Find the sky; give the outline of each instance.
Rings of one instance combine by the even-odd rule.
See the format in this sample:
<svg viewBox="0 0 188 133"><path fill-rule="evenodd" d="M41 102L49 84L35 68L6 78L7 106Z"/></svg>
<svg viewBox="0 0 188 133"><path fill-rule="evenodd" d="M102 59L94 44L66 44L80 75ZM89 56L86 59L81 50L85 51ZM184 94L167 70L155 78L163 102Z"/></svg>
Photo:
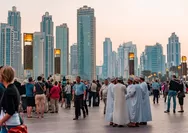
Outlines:
<svg viewBox="0 0 188 133"><path fill-rule="evenodd" d="M55 26L59 25L63 23L67 23L69 28L70 45L77 42L77 9L83 6L83 5L87 5L95 9L96 23L96 29L97 65L102 65L103 59L103 42L106 36L107 37L111 38L112 43L114 52L116 51L120 44L124 42L133 41L133 43L137 45L138 57L144 50L146 45L153 45L157 42L163 45L163 49L165 55L166 53L166 46L168 42L168 38L173 31L178 35L180 40L181 46L182 55L188 56L187 48L188 46L188 0L52 0L34 0L30 1L24 0L6 0L1 1L0 10L0 22L7 22L8 10L12 10L12 6L16 6L17 10L21 12L22 22L22 33L31 33L36 31L40 31L40 23L42 19L42 15L47 11L52 15L54 23L54 34L55 32Z"/></svg>

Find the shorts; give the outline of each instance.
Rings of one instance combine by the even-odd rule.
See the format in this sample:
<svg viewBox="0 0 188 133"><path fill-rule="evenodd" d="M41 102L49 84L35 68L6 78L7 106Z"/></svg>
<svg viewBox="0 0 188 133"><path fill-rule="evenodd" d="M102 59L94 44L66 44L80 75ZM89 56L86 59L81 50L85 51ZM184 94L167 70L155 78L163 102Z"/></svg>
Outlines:
<svg viewBox="0 0 188 133"><path fill-rule="evenodd" d="M35 103L36 105L41 104L45 104L45 102L46 96L43 94L36 94L35 99Z"/></svg>
<svg viewBox="0 0 188 133"><path fill-rule="evenodd" d="M27 106L33 106L31 107L35 106L35 101L34 97L26 97L26 100Z"/></svg>
<svg viewBox="0 0 188 133"><path fill-rule="evenodd" d="M183 106L184 102L184 98L178 98L180 106Z"/></svg>

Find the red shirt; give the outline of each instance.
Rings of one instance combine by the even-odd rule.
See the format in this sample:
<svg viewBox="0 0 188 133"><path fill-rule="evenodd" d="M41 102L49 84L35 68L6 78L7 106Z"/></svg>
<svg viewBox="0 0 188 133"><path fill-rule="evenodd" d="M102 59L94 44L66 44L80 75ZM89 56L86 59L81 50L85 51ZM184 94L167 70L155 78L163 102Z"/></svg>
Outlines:
<svg viewBox="0 0 188 133"><path fill-rule="evenodd" d="M57 99L61 98L60 97L60 88L57 86L53 86L51 90L50 91L50 98Z"/></svg>

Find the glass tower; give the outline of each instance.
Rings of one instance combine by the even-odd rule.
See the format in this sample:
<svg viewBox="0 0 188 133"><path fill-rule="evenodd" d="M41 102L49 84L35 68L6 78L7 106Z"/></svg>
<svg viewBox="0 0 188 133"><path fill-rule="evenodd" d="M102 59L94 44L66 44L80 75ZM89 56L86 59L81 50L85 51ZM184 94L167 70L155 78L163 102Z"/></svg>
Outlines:
<svg viewBox="0 0 188 133"><path fill-rule="evenodd" d="M80 75L82 79L86 79L91 80L96 79L96 25L94 13L94 9L90 7L86 6L83 6L83 7L77 10L77 34L78 60L78 75Z"/></svg>
<svg viewBox="0 0 188 133"><path fill-rule="evenodd" d="M57 49L61 49L61 73L64 77L65 76L69 74L69 28L68 28L67 24L63 24L61 25L56 27L56 47Z"/></svg>
<svg viewBox="0 0 188 133"><path fill-rule="evenodd" d="M7 24L3 23L1 23L0 26L0 66L6 65L11 66L13 65L13 54L14 38L14 31L13 27Z"/></svg>
<svg viewBox="0 0 188 133"><path fill-rule="evenodd" d="M34 78L37 79L37 77L44 74L44 63L45 65L44 58L45 55L44 50L44 41L45 37L44 33L38 32L34 32L34 36L33 51L33 66Z"/></svg>
<svg viewBox="0 0 188 133"><path fill-rule="evenodd" d="M47 12L46 11L45 15L42 16L41 28L41 32L44 33L45 38L44 39L44 64L45 62L44 67L44 76L47 77L52 74L53 74L54 70L53 67L54 69L54 42L53 27L54 23L53 25L52 16Z"/></svg>
<svg viewBox="0 0 188 133"><path fill-rule="evenodd" d="M180 65L181 61L181 48L179 40L179 38L175 33L171 33L173 34L169 37L167 47L167 60L168 68L173 67L171 66L176 66Z"/></svg>
<svg viewBox="0 0 188 133"><path fill-rule="evenodd" d="M71 53L70 51L71 61L70 59L71 67L71 75L72 75L76 76L78 73L78 62L77 49L77 44L73 44L71 47Z"/></svg>
<svg viewBox="0 0 188 133"><path fill-rule="evenodd" d="M21 34L21 18L19 10L18 12L15 6L13 6L11 11L8 11L8 24L13 27L14 31L14 43L12 52L13 54L13 63L12 65L16 72L16 76L20 77L21 76L21 72L22 56L22 52L21 37L22 39Z"/></svg>
<svg viewBox="0 0 188 133"><path fill-rule="evenodd" d="M105 41L103 43L103 63L104 61L103 66L103 71L102 69L103 73L103 77L105 78L109 78L107 77L111 78L112 76L112 43L110 39L111 38L105 38Z"/></svg>

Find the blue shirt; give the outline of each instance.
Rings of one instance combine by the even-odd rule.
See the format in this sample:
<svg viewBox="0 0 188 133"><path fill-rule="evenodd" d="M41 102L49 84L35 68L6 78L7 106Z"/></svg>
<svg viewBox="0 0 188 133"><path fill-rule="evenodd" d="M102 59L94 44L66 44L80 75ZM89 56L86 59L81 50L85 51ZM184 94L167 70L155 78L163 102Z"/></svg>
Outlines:
<svg viewBox="0 0 188 133"><path fill-rule="evenodd" d="M79 84L77 82L73 87L74 92L75 90L75 95L80 95L84 94L84 92L86 89L85 83L84 85L81 81Z"/></svg>
<svg viewBox="0 0 188 133"><path fill-rule="evenodd" d="M153 85L152 86L153 90L159 90L160 88L160 87L159 83L155 82L151 84Z"/></svg>
<svg viewBox="0 0 188 133"><path fill-rule="evenodd" d="M33 97L34 96L33 93L34 85L30 83L28 83L25 85L26 91L26 96L29 97Z"/></svg>

